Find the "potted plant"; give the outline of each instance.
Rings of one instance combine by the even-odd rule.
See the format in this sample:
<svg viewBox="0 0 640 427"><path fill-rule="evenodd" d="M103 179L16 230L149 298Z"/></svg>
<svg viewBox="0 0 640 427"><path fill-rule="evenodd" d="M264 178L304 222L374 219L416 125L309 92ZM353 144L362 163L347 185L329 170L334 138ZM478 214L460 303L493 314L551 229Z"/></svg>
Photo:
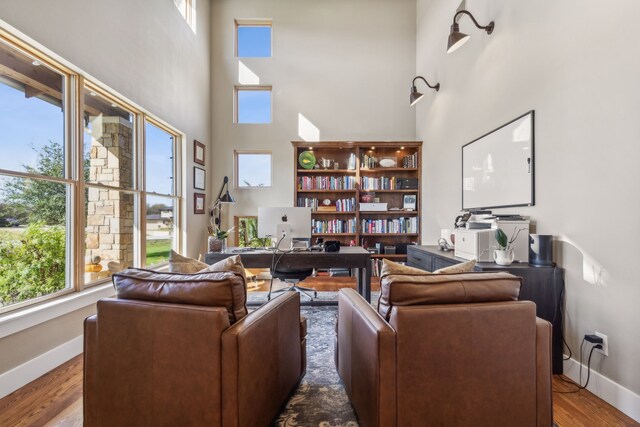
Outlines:
<svg viewBox="0 0 640 427"><path fill-rule="evenodd" d="M513 251L512 244L518 236L518 233L511 239L508 238L505 232L501 229L497 228L495 232L495 238L498 244L498 249L495 249L493 254L494 260L498 265L502 265L506 266L511 265L514 259L514 255Z"/></svg>
<svg viewBox="0 0 640 427"><path fill-rule="evenodd" d="M217 227L208 226L208 230L209 234L208 241L208 248L209 252L218 252L216 253L226 252L227 244L227 239L234 227L228 230L224 231Z"/></svg>

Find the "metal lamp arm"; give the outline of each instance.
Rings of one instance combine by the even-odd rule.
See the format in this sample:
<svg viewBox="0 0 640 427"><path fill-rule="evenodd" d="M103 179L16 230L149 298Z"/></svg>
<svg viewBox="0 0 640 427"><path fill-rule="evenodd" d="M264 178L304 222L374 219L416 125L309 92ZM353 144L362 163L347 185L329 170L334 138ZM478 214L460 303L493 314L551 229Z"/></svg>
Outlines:
<svg viewBox="0 0 640 427"><path fill-rule="evenodd" d="M457 24L456 19L459 15L463 14L468 15L477 28L485 30L490 35L494 28L494 22L492 21L486 26L482 26L479 24L471 13L465 10L460 10L454 15L453 20L453 25Z"/></svg>
<svg viewBox="0 0 640 427"><path fill-rule="evenodd" d="M412 83L412 86L415 87L415 83L417 79L419 79L423 81L428 87L437 90L435 91L439 91L440 85L441 84L437 83L434 85L429 84L427 80L423 77L421 76L417 76L413 79Z"/></svg>

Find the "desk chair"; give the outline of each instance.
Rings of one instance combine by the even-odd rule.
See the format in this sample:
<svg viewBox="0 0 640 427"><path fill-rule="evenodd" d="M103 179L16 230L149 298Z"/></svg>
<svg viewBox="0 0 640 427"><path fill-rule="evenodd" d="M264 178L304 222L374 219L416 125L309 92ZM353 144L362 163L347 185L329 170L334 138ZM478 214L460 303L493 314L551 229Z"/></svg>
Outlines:
<svg viewBox="0 0 640 427"><path fill-rule="evenodd" d="M282 267L278 267L273 271L271 273L272 279L268 296L269 301L272 293L286 292L291 290L300 292L308 297L312 300L317 297L317 291L313 289L304 287L298 286L300 282L313 274L313 269L290 269ZM273 279L274 277L292 285L289 287L272 291ZM310 292L313 292L314 296L311 296Z"/></svg>

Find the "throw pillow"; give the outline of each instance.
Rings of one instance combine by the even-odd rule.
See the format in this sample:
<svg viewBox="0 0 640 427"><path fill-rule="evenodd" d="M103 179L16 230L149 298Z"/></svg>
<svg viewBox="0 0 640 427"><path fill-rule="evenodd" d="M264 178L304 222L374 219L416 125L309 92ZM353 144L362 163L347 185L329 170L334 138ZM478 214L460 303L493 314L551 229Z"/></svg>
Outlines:
<svg viewBox="0 0 640 427"><path fill-rule="evenodd" d="M198 271L199 273L210 272L217 272L230 271L235 272L241 274L246 282L246 275L244 267L242 263L239 255L235 255L217 262L211 265L200 263L205 265L206 267Z"/></svg>
<svg viewBox="0 0 640 427"><path fill-rule="evenodd" d="M391 261L387 259L383 259L380 273L380 277L391 275L428 275L433 273L417 268L411 267Z"/></svg>
<svg viewBox="0 0 640 427"><path fill-rule="evenodd" d="M180 273L193 274L207 269L209 265L195 259L183 256L179 254L173 250L171 250L169 260L169 272ZM220 271L219 269L214 271Z"/></svg>
<svg viewBox="0 0 640 427"><path fill-rule="evenodd" d="M463 263L457 264L439 269L433 272L435 274L447 274L462 273L473 272L476 264L476 260L475 259Z"/></svg>

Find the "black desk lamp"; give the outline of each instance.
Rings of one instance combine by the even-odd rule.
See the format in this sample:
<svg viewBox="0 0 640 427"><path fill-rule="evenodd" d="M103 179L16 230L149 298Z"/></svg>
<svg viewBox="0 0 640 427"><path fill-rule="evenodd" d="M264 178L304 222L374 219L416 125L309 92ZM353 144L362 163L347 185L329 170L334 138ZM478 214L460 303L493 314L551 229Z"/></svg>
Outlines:
<svg viewBox="0 0 640 427"><path fill-rule="evenodd" d="M210 221L213 226L215 231L220 230L221 224L221 212L222 204L235 204L235 201L229 192L228 185L229 180L227 176L225 176L222 185L215 201L210 210Z"/></svg>

